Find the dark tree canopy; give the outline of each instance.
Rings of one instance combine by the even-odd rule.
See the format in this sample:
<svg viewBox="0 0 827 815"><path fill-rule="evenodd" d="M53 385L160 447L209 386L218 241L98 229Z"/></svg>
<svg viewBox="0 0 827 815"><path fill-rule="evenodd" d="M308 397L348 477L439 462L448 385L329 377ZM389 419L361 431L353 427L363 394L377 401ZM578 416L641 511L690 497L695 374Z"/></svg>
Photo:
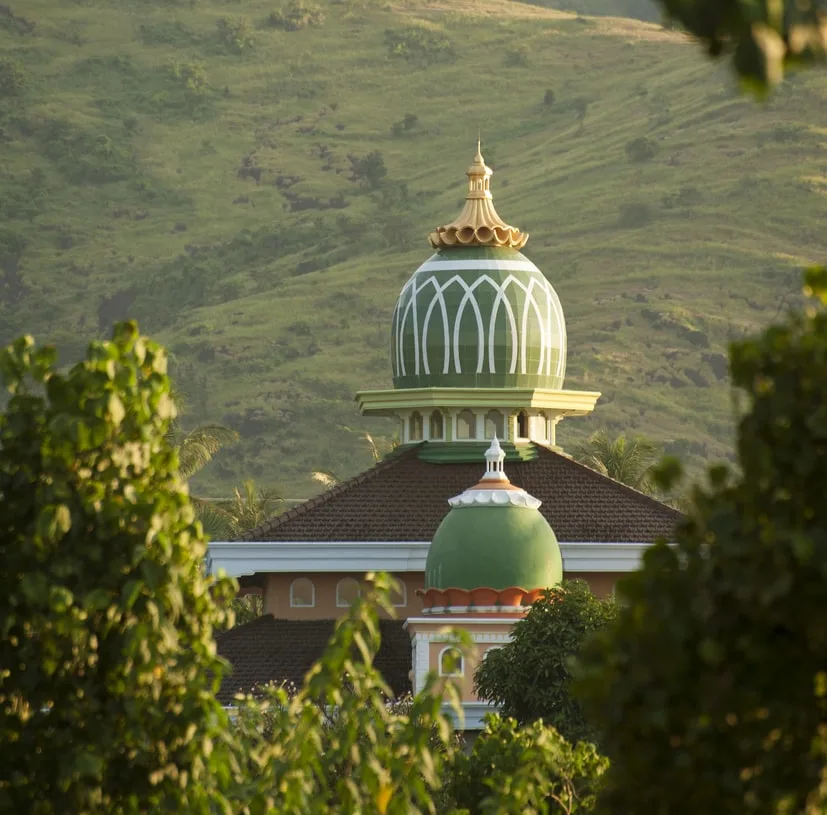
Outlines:
<svg viewBox="0 0 827 815"><path fill-rule="evenodd" d="M540 719L556 728L564 738L573 741L594 738L594 731L587 721L579 703L570 694L571 674L569 665L588 635L604 627L616 615L614 600L601 600L593 595L588 585L583 580L570 580L551 590L535 604L524 619L515 624L511 641L502 648L490 651L477 670L475 678L476 689L482 699L499 705L504 716L512 717L522 724Z"/></svg>
<svg viewBox="0 0 827 815"><path fill-rule="evenodd" d="M22 338L0 354L0 379L12 396L0 421L0 736L0 811L22 813L204 812L224 801L217 787L227 781L231 765L219 747L229 726L214 696L223 664L216 658L212 630L225 617L213 601L230 598L229 581L212 582L203 575L205 543L179 474L176 454L164 438L174 414L164 351L139 336L133 323L116 327L112 341L91 344L86 359L64 374L58 372L54 348L36 347L30 338Z"/></svg>
<svg viewBox="0 0 827 815"><path fill-rule="evenodd" d="M710 469L708 487L695 487L694 508L679 528L675 548L660 543L646 554L643 569L621 584L619 618L586 649L579 688L601 728L603 744L612 763L604 803L607 812L683 815L711 812L767 813L823 812L827 801L823 780L827 771L827 506L827 313L827 272L811 270L806 291L822 303L792 315L754 339L733 344L730 351L732 382L747 394L750 407L738 425L738 475L721 468Z"/></svg>

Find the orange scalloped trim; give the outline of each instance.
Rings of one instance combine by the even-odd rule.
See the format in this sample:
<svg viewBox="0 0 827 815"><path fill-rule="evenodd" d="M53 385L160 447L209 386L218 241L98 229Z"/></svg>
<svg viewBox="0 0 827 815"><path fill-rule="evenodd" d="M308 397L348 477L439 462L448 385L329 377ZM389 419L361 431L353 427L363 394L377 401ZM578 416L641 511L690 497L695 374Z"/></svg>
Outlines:
<svg viewBox="0 0 827 815"><path fill-rule="evenodd" d="M441 590L432 588L427 590L418 589L415 594L423 599L423 608L466 607L470 608L499 606L511 608L521 606L528 608L542 596L546 589L538 589L526 590L519 587L509 587L502 590L498 590L487 587L481 587L470 590L451 587Z"/></svg>

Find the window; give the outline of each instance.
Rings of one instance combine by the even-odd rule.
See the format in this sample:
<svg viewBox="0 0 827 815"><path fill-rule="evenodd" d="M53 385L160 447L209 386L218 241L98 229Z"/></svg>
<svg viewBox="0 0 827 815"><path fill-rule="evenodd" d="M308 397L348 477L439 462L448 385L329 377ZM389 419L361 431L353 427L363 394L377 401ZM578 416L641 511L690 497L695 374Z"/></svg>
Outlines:
<svg viewBox="0 0 827 815"><path fill-rule="evenodd" d="M361 592L359 584L354 578L347 577L339 581L336 591L336 603L337 607L349 607L359 597Z"/></svg>
<svg viewBox="0 0 827 815"><path fill-rule="evenodd" d="M496 410L490 410L485 416L485 440L491 439L495 436L500 440L504 440L504 419L502 413Z"/></svg>
<svg viewBox="0 0 827 815"><path fill-rule="evenodd" d="M438 410L434 410L431 414L429 420L429 438L432 440L442 440L444 437L444 421L442 413Z"/></svg>
<svg viewBox="0 0 827 815"><path fill-rule="evenodd" d="M517 434L518 438L529 438L528 421L528 417L525 411L520 411L517 416Z"/></svg>
<svg viewBox="0 0 827 815"><path fill-rule="evenodd" d="M476 417L471 410L466 409L461 411L457 417L457 439L476 439Z"/></svg>
<svg viewBox="0 0 827 815"><path fill-rule="evenodd" d="M315 607L315 587L312 581L307 578L298 578L291 583L290 590L290 606L295 608L304 607Z"/></svg>
<svg viewBox="0 0 827 815"><path fill-rule="evenodd" d="M452 645L443 649L439 655L439 675L457 677L464 675L464 661L461 652Z"/></svg>
<svg viewBox="0 0 827 815"><path fill-rule="evenodd" d="M423 437L423 420L421 414L415 410L410 416L409 425L409 441L420 441Z"/></svg>
<svg viewBox="0 0 827 815"><path fill-rule="evenodd" d="M391 601L394 607L403 607L407 606L407 593L406 586L403 580L397 577L396 579L399 585L399 591L391 591Z"/></svg>

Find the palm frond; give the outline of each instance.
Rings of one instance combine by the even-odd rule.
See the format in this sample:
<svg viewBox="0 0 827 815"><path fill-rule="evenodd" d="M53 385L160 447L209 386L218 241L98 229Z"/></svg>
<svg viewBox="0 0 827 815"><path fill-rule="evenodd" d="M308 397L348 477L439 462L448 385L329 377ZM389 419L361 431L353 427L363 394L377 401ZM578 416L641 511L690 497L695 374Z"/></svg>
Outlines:
<svg viewBox="0 0 827 815"><path fill-rule="evenodd" d="M201 523L205 534L212 540L231 540L237 537L238 531L236 527L235 520L231 514L215 503L197 498L191 498L198 519Z"/></svg>
<svg viewBox="0 0 827 815"><path fill-rule="evenodd" d="M322 484L327 488L334 487L340 483L338 477L333 473L329 471L313 471L311 474L312 478Z"/></svg>
<svg viewBox="0 0 827 815"><path fill-rule="evenodd" d="M234 443L239 437L236 432L220 425L201 425L188 432L182 437L178 436L173 442L177 448L179 460L179 469L182 477L188 479L201 470L214 456L225 445Z"/></svg>
<svg viewBox="0 0 827 815"><path fill-rule="evenodd" d="M622 434L613 439L604 431L598 431L576 449L574 456L575 460L605 475L647 493L651 490L651 476L654 463L659 451L655 443L641 436L629 438Z"/></svg>

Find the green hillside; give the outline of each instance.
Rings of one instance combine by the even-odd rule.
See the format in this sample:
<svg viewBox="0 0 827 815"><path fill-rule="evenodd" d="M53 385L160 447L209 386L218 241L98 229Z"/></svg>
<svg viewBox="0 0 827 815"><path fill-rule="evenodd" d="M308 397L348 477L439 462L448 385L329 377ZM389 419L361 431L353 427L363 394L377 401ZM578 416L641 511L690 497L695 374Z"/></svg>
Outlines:
<svg viewBox="0 0 827 815"><path fill-rule="evenodd" d="M390 444L392 423L359 418L352 397L357 388L389 387L388 339L392 307L402 283L429 254L426 232L457 214L478 130L495 175L492 184L500 215L533 234L525 251L551 279L566 309L570 346L568 387L602 390L595 417L561 424L558 438L565 447L598 427L650 434L696 464L728 453L733 412L722 356L728 340L765 324L796 294L800 265L824 258L827 173L824 120L827 90L805 75L763 107L737 96L727 73L705 61L695 46L646 22L585 16L507 0L401 3L328 2L292 9L256 0L12 0L10 12L0 5L0 343L25 331L60 344L67 362L114 321L129 315L172 350L177 382L188 398L187 422L220 421L239 429L244 440L207 469L199 488L216 496L245 476L298 496L319 489L308 473L322 468L347 477L371 463L365 428Z"/></svg>

